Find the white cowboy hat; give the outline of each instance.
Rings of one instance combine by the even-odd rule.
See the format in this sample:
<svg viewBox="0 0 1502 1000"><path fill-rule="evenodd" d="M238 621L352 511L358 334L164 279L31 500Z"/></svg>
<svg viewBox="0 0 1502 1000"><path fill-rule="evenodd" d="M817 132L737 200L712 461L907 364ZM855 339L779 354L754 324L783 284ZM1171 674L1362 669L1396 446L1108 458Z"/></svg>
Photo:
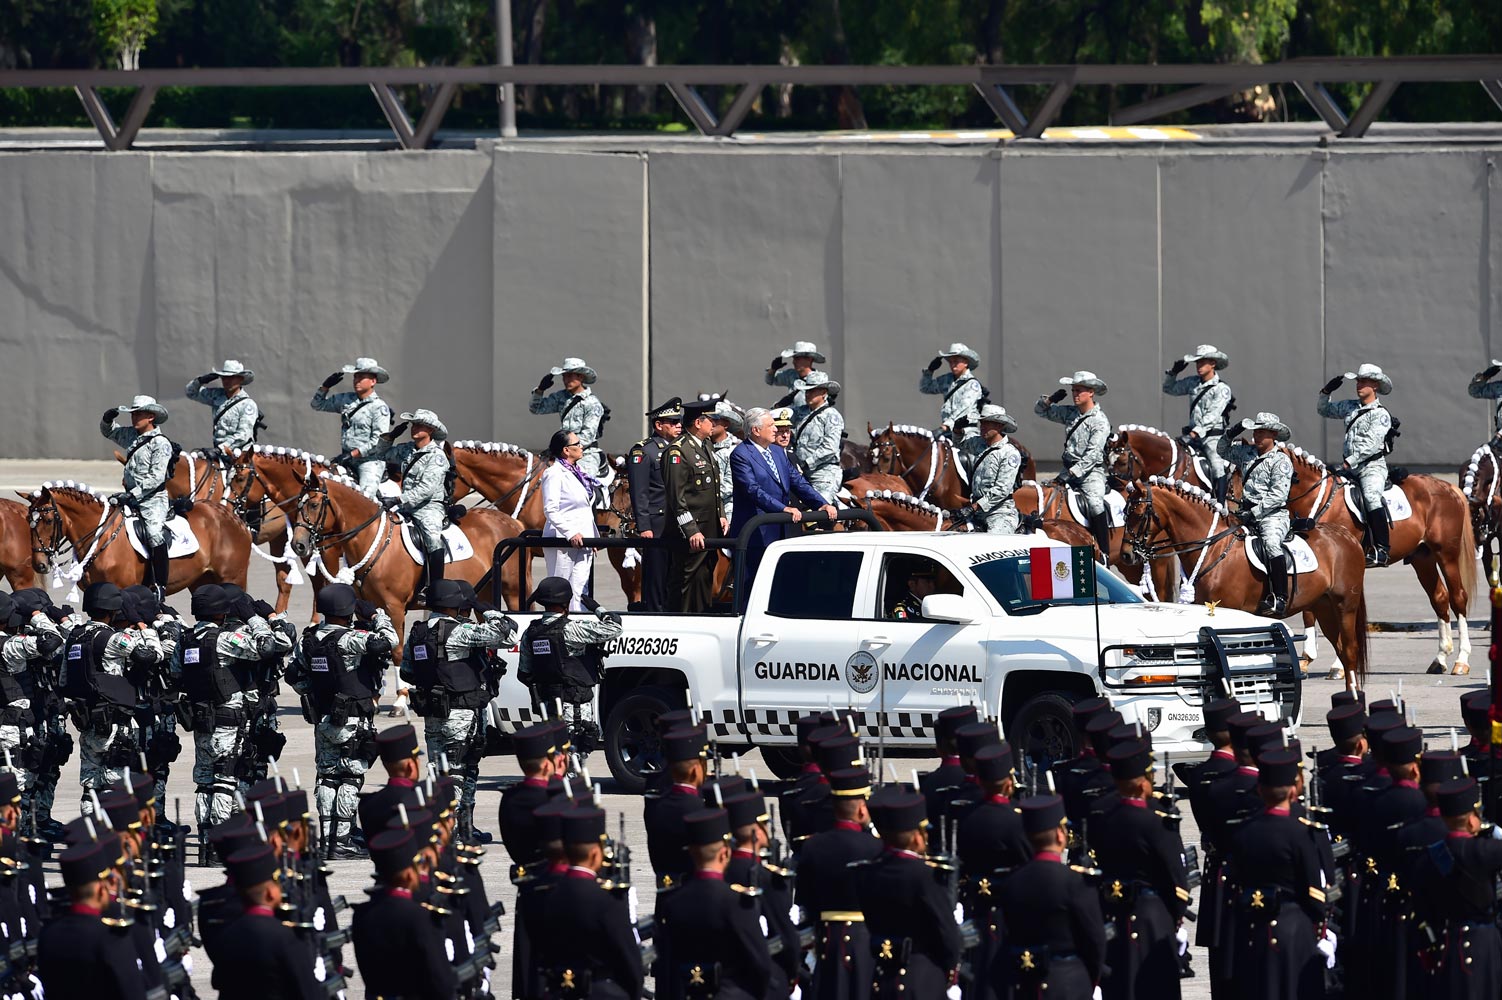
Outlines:
<svg viewBox="0 0 1502 1000"><path fill-rule="evenodd" d="M1076 385L1081 385L1093 390L1096 396L1104 396L1108 390L1106 383L1093 372L1085 370L1079 370L1068 376L1059 379L1059 385L1069 387Z"/></svg>
<svg viewBox="0 0 1502 1000"><path fill-rule="evenodd" d="M247 368L239 361L231 359L224 362L222 366L212 370L213 374L223 377L238 376L242 378L244 384L249 384L255 380L255 372Z"/></svg>
<svg viewBox="0 0 1502 1000"><path fill-rule="evenodd" d="M971 369L979 368L980 357L976 351L961 342L956 342L939 351L940 356L946 358L953 356L959 356L967 359Z"/></svg>
<svg viewBox="0 0 1502 1000"><path fill-rule="evenodd" d="M837 394L842 390L839 382L831 378L826 372L816 370L810 372L806 377L796 380L793 385L794 390L805 391L816 389L823 389L832 394Z"/></svg>
<svg viewBox="0 0 1502 1000"><path fill-rule="evenodd" d="M548 371L554 376L559 376L569 372L577 372L582 375L584 384L594 384L597 380L597 373L580 358L576 357L566 357L560 366L552 368Z"/></svg>
<svg viewBox="0 0 1502 1000"><path fill-rule="evenodd" d="M782 351L781 356L784 361L790 361L793 357L804 355L812 357L816 363L826 363L826 356L819 351L814 343L805 341L797 341L789 348Z"/></svg>
<svg viewBox="0 0 1502 1000"><path fill-rule="evenodd" d="M1193 353L1187 354L1182 359L1187 363L1192 364L1202 359L1213 361L1216 369L1220 370L1228 367L1229 361L1227 355L1212 345L1202 344L1197 347Z"/></svg>
<svg viewBox="0 0 1502 1000"><path fill-rule="evenodd" d="M1393 387L1392 381L1382 370L1379 366L1369 363L1364 363L1359 366L1355 372L1344 372L1344 379L1353 380L1371 379L1378 383L1377 392L1383 395L1390 393Z"/></svg>
<svg viewBox="0 0 1502 1000"><path fill-rule="evenodd" d="M123 404L117 408L122 413L132 413L136 411L145 411L153 413L156 417L156 424L159 426L167 422L169 418L169 414L166 408L159 403L154 397L147 395L137 395L127 404Z"/></svg>
<svg viewBox="0 0 1502 1000"><path fill-rule="evenodd" d="M433 436L436 440L445 440L448 436L447 428L434 412L425 408L420 408L414 411L400 413L399 419L414 424L420 424L432 428Z"/></svg>
<svg viewBox="0 0 1502 1000"><path fill-rule="evenodd" d="M362 373L370 373L374 375L378 384L389 381L389 373L377 363L376 359L369 357L357 357L353 363L344 365L341 370L345 375L352 375Z"/></svg>
<svg viewBox="0 0 1502 1000"><path fill-rule="evenodd" d="M1241 425L1248 431L1253 431L1262 429L1275 431L1277 441L1288 441L1291 437L1291 432L1288 426L1280 420L1276 413L1263 411L1257 413L1255 417L1244 420Z"/></svg>
<svg viewBox="0 0 1502 1000"><path fill-rule="evenodd" d="M712 419L722 420L734 427L742 427L744 419L744 413L738 406L725 399L721 399L716 402L715 407L711 415Z"/></svg>
<svg viewBox="0 0 1502 1000"><path fill-rule="evenodd" d="M1014 418L1012 418L1002 406L988 403L981 408L978 417L978 423L994 423L1000 426L1006 434L1016 432L1018 426Z"/></svg>

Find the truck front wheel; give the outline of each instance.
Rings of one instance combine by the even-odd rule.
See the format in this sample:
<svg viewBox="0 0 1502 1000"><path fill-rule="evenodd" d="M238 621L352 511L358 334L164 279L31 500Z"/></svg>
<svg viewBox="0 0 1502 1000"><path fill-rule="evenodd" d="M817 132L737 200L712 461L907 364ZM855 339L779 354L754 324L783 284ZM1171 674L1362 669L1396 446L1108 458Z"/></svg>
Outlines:
<svg viewBox="0 0 1502 1000"><path fill-rule="evenodd" d="M1006 736L1018 753L1026 755L1041 763L1052 763L1073 758L1079 753L1072 718L1072 701L1065 695L1055 692L1044 692L1026 701L1008 724Z"/></svg>
<svg viewBox="0 0 1502 1000"><path fill-rule="evenodd" d="M610 772L626 793L639 794L644 791L650 778L663 772L665 765L655 721L661 715L672 710L669 693L661 688L649 687L638 690L617 702L610 712L604 728L604 747Z"/></svg>

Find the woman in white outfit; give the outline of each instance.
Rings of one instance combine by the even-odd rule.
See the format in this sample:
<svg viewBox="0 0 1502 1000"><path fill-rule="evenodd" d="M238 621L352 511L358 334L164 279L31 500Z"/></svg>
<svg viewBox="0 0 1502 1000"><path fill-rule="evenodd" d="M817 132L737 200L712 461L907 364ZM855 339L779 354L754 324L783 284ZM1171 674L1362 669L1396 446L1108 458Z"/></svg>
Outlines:
<svg viewBox="0 0 1502 1000"><path fill-rule="evenodd" d="M599 484L578 466L584 451L578 436L573 431L560 430L553 435L548 449L555 462L543 473L541 484L545 522L543 536L568 538L572 546L544 549L546 574L563 578L569 582L573 596L569 610L582 611L579 597L585 593L590 579L593 549L583 547L583 539L595 537L596 531L593 512L593 499Z"/></svg>

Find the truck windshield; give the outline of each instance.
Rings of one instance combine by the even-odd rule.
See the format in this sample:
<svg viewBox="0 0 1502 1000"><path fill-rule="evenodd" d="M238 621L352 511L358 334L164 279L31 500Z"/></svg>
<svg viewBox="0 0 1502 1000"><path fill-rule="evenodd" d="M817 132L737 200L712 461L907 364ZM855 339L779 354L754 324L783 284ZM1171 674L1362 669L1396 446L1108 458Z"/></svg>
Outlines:
<svg viewBox="0 0 1502 1000"><path fill-rule="evenodd" d="M1057 598L1036 601L1032 596L1029 553L1025 550L979 554L972 559L971 571L1009 614L1026 614L1039 612L1050 606L1089 606L1092 602L1091 597ZM1140 594L1104 566L1096 564L1096 592L1101 604L1130 604L1145 603Z"/></svg>

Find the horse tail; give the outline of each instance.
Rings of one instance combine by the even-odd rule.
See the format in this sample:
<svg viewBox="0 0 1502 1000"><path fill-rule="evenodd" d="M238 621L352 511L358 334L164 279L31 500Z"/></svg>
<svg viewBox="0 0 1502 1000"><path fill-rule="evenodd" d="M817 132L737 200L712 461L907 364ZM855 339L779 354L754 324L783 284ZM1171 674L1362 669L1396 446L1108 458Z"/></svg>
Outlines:
<svg viewBox="0 0 1502 1000"><path fill-rule="evenodd" d="M1368 619L1366 596L1363 588L1356 611L1355 660L1355 669L1359 688L1365 689L1369 657L1369 642Z"/></svg>
<svg viewBox="0 0 1502 1000"><path fill-rule="evenodd" d="M1466 593L1466 601L1471 600L1476 594L1477 575L1476 570L1476 546L1473 523L1470 514L1469 502L1459 488L1446 484L1452 490L1460 495L1461 504L1460 511L1461 528L1458 558L1461 577L1461 584Z"/></svg>

